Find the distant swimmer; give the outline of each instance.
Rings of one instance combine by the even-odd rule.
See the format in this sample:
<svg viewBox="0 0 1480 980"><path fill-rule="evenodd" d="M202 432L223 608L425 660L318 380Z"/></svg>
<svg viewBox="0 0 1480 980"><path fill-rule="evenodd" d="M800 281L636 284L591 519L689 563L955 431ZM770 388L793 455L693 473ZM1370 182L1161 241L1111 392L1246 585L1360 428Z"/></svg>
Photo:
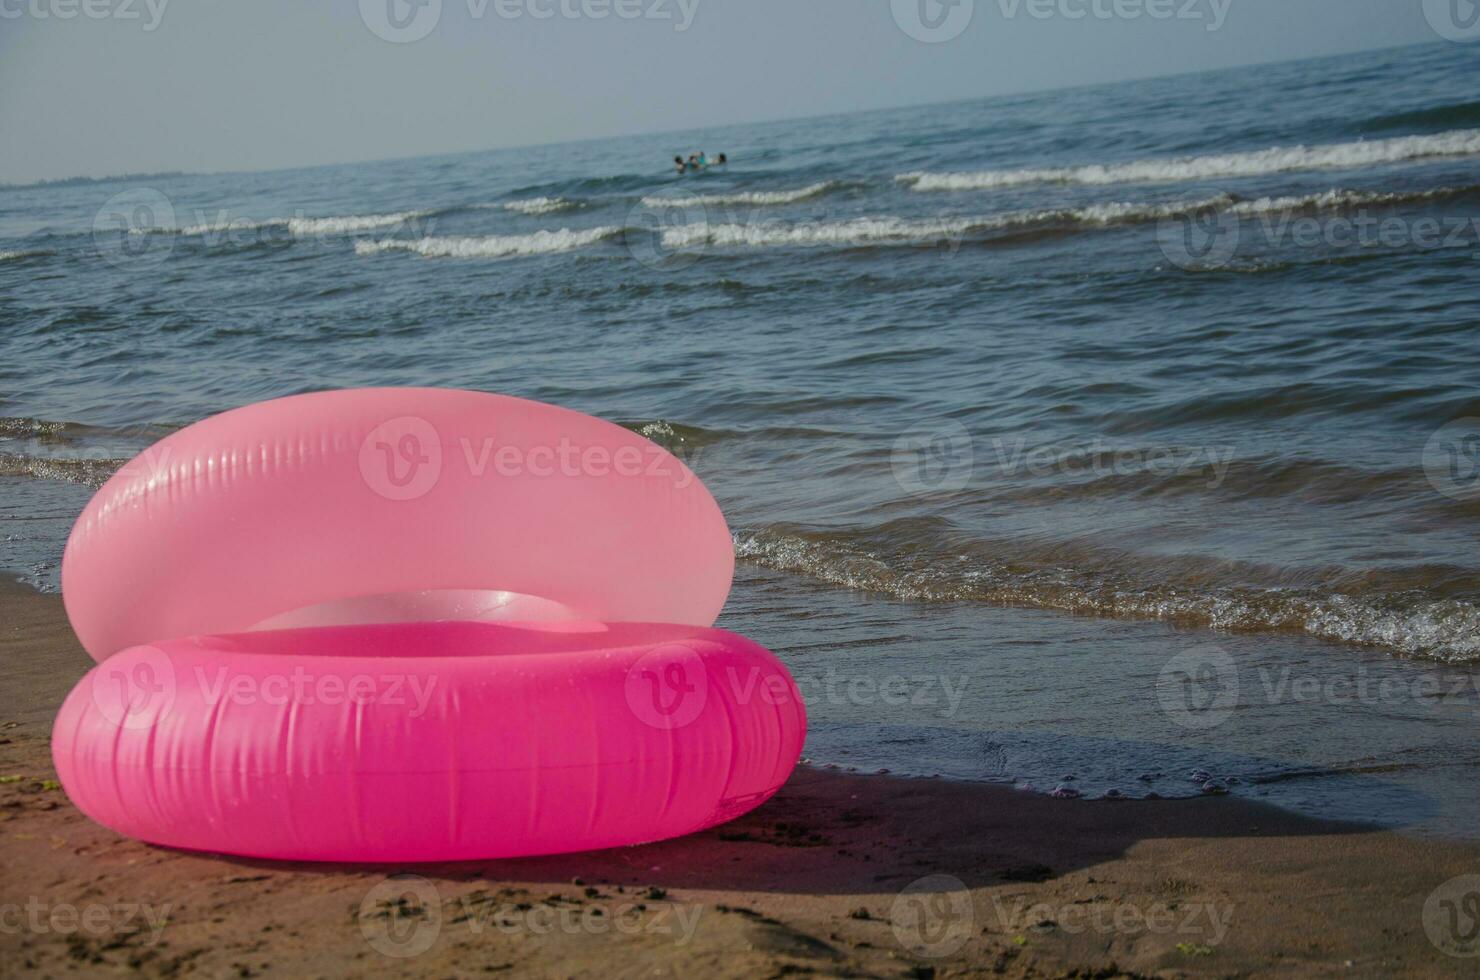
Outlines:
<svg viewBox="0 0 1480 980"><path fill-rule="evenodd" d="M704 151L689 154L686 161L682 156L674 156L674 163L676 172L683 173L702 170L712 166L722 165L728 163L726 154L721 153L711 160Z"/></svg>

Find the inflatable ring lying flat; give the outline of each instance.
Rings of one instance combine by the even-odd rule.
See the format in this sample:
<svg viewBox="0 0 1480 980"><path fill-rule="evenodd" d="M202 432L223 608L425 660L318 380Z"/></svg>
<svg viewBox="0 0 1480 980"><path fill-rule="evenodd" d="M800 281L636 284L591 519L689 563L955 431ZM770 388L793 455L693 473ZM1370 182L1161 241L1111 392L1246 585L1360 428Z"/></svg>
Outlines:
<svg viewBox="0 0 1480 980"><path fill-rule="evenodd" d="M634 844L686 834L734 818L767 800L793 771L805 736L806 714L794 681L774 656L750 640L713 627L734 571L731 537L715 501L679 459L626 429L572 411L504 396L440 389L369 389L296 396L229 411L177 432L124 466L87 506L72 533L63 561L63 596L76 633L98 664L72 691L54 724L53 757L67 794L90 818L132 837L174 847L279 859L396 862L510 857Z"/></svg>

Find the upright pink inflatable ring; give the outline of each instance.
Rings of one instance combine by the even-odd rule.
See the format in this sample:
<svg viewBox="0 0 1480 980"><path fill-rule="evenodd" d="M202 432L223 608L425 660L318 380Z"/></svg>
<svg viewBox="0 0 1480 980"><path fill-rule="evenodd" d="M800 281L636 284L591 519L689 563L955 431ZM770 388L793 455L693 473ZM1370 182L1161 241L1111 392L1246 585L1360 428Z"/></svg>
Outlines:
<svg viewBox="0 0 1480 980"><path fill-rule="evenodd" d="M509 857L633 844L681 835L731 819L769 799L796 766L805 732L805 709L791 676L771 653L741 636L711 628L731 585L734 552L715 500L680 460L625 428L560 408L505 396L441 389L367 389L294 396L226 412L179 431L139 455L102 488L80 516L63 559L63 590L69 618L97 665L69 695L54 726L53 756L67 794L92 819L133 837L175 847L279 859L398 862Z"/></svg>

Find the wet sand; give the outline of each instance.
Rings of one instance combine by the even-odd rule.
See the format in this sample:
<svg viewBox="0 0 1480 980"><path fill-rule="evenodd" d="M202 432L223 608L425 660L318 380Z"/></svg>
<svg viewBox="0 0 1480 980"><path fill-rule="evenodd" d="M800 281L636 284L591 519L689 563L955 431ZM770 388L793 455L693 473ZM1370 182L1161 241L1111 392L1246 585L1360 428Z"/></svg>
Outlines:
<svg viewBox="0 0 1480 980"><path fill-rule="evenodd" d="M0 657L7 666L0 702L0 956L7 974L284 975L721 976L1419 976L1472 975L1477 961L1444 954L1436 943L1465 935L1466 907L1435 891L1459 875L1480 873L1480 847L1312 820L1230 797L1155 802L1058 800L999 787L803 768L769 804L735 822L683 839L640 847L548 858L403 867L291 865L179 852L127 840L83 818L56 785L47 743L56 707L90 663L71 635L60 598L0 585Z"/></svg>

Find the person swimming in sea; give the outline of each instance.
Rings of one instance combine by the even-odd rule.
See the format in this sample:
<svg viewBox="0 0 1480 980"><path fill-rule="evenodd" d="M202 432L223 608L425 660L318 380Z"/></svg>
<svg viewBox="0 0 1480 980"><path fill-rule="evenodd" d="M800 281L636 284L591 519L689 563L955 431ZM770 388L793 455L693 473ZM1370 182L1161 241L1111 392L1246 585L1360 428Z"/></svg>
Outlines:
<svg viewBox="0 0 1480 980"><path fill-rule="evenodd" d="M690 154L686 161L680 156L674 156L675 170L680 174L691 171L698 171L713 166L726 164L728 161L725 153L719 153L714 160L710 160L705 152L701 151Z"/></svg>

